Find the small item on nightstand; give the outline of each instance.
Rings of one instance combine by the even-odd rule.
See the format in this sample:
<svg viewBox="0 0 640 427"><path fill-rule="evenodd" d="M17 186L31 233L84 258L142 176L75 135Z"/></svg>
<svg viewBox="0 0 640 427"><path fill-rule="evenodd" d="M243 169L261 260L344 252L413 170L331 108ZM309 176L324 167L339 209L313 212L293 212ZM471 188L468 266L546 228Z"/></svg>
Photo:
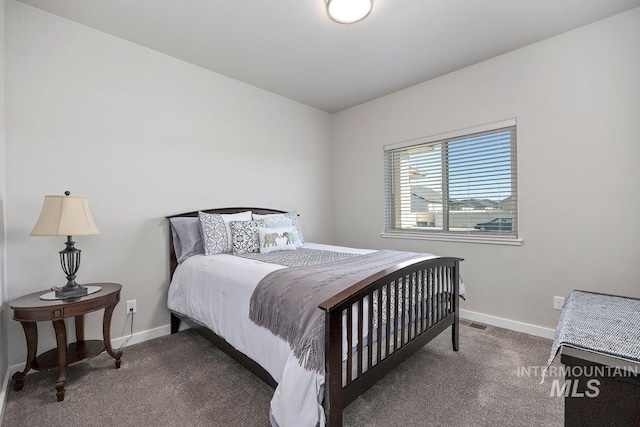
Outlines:
<svg viewBox="0 0 640 427"><path fill-rule="evenodd" d="M52 291L44 294L40 296L40 300L48 301L61 300L70 299L73 297L60 297L56 295L56 291L52 290ZM102 289L100 286L92 286L88 285L83 287L86 291L87 295L90 295L99 291Z"/></svg>

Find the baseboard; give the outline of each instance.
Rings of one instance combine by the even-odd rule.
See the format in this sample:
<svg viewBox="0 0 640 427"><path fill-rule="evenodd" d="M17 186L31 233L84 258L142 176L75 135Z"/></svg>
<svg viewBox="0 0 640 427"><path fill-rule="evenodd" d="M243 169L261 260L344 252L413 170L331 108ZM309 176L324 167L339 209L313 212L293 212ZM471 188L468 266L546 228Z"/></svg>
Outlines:
<svg viewBox="0 0 640 427"><path fill-rule="evenodd" d="M556 330L535 325L512 320L485 314L462 309L460 311L460 317L467 320L507 329L532 335L549 339L553 339L555 331ZM139 343L170 334L170 325L165 325L156 328L135 333L131 339L126 345L127 346ZM119 348L128 337L126 336L112 340L112 345L114 349ZM185 322L181 322L180 330L189 329Z"/></svg>
<svg viewBox="0 0 640 427"><path fill-rule="evenodd" d="M118 349L127 340L125 347L128 346L164 336L170 334L170 325L165 325L159 327L148 330L138 332L134 333L130 340L128 342L129 335L111 340L112 346L114 349Z"/></svg>
<svg viewBox="0 0 640 427"><path fill-rule="evenodd" d="M489 315L461 309L460 312L460 317L467 320L507 329L532 335L549 339L553 339L555 331L556 330L548 328L512 320Z"/></svg>
<svg viewBox="0 0 640 427"><path fill-rule="evenodd" d="M0 427L3 423L4 409L6 404L7 396L7 390L10 383L11 377L11 373L12 371L10 367L8 367L4 378L0 388Z"/></svg>

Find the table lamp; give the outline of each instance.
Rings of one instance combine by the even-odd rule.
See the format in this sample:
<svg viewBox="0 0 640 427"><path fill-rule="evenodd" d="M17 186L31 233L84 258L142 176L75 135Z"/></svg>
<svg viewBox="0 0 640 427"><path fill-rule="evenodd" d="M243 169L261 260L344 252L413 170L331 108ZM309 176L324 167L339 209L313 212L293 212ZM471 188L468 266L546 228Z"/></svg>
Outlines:
<svg viewBox="0 0 640 427"><path fill-rule="evenodd" d="M75 278L79 268L81 251L74 246L73 235L94 235L100 233L95 224L90 211L87 198L80 196L71 196L69 191L66 191L64 196L46 195L40 216L30 236L67 236L66 248L59 252L62 269L67 276L67 284L60 288L56 287L51 288L55 293L56 298L62 299L75 298L87 295L88 293L86 288L76 283Z"/></svg>

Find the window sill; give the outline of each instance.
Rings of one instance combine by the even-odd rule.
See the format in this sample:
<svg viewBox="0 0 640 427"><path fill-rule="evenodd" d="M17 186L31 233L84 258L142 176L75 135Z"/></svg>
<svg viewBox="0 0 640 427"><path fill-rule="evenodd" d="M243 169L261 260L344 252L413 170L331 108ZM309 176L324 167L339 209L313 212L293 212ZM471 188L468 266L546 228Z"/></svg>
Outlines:
<svg viewBox="0 0 640 427"><path fill-rule="evenodd" d="M488 244L501 245L520 246L523 244L522 239L510 237L486 236L479 236L461 235L438 233L415 233L402 231L404 232L382 232L380 237L387 238L421 240L442 241L464 243Z"/></svg>

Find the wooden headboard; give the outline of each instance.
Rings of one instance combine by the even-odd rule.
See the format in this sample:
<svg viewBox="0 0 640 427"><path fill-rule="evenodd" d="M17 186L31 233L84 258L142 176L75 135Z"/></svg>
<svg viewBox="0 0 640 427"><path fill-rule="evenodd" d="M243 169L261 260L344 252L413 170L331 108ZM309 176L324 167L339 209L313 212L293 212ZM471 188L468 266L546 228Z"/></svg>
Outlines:
<svg viewBox="0 0 640 427"><path fill-rule="evenodd" d="M165 218L169 219L177 217L198 217L198 212L203 212L211 214L232 214L242 212L250 211L254 213L262 215L269 214L286 213L286 211L264 208L230 207L232 208L219 208L196 211L189 212L168 216ZM171 230L171 224L169 230L170 256L170 280L178 264L173 242L173 236Z"/></svg>

